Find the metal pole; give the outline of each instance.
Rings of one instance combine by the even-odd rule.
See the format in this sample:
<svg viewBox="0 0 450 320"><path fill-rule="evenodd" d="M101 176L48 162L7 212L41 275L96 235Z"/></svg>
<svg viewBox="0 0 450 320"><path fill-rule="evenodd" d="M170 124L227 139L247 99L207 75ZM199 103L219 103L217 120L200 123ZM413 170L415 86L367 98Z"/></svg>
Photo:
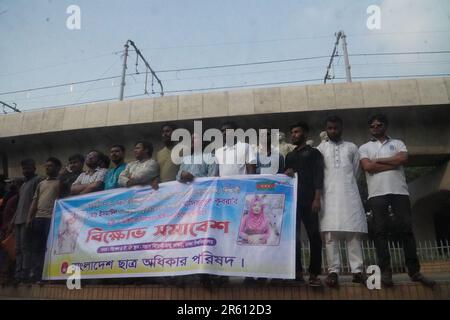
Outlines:
<svg viewBox="0 0 450 320"><path fill-rule="evenodd" d="M335 45L333 49L332 56L331 54L330 60L328 65L326 74L324 78L324 84L326 84L327 80L330 79L330 75L329 77L331 67L335 56L336 54L337 48L339 44L339 42L341 35L341 31L334 35L336 35L336 40Z"/></svg>
<svg viewBox="0 0 450 320"><path fill-rule="evenodd" d="M0 103L3 107L3 111L5 107L6 107L16 112L21 113L21 112L17 107L16 109L17 104L16 103L12 103L14 104L14 107L9 104L6 103L2 101L0 101ZM4 113L6 113L5 110Z"/></svg>
<svg viewBox="0 0 450 320"><path fill-rule="evenodd" d="M125 50L123 63L122 78L120 91L119 100L122 101L123 101L124 93L124 89L126 84L125 80L127 67L127 61L129 45L128 44L129 41L127 41L125 45Z"/></svg>
<svg viewBox="0 0 450 320"><path fill-rule="evenodd" d="M161 81L149 64L145 58L137 47L133 41L130 40L128 41L135 50L137 55L140 56L143 61L148 69L149 69L153 77L156 79L160 86L161 90L161 96L165 95L164 94L164 91L163 86ZM152 93L154 93L153 90L152 88ZM153 78L152 79L153 81Z"/></svg>
<svg viewBox="0 0 450 320"><path fill-rule="evenodd" d="M344 32L342 30L341 32L341 37L343 41L342 42L344 57L346 73L346 78L348 83L350 83L352 82L351 75L351 67L349 61L348 53L347 48L346 36Z"/></svg>

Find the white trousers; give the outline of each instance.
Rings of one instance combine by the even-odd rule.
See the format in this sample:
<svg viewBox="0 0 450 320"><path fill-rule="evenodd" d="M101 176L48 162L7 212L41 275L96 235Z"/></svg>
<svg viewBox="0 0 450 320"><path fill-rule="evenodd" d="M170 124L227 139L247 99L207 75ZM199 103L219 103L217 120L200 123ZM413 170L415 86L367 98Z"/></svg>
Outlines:
<svg viewBox="0 0 450 320"><path fill-rule="evenodd" d="M347 247L347 253L352 273L358 273L363 272L363 257L361 243L361 233L351 232L324 232L324 238L325 242L326 252L328 267L328 273L334 272L339 274L341 267L341 262L339 250L339 241L345 240Z"/></svg>

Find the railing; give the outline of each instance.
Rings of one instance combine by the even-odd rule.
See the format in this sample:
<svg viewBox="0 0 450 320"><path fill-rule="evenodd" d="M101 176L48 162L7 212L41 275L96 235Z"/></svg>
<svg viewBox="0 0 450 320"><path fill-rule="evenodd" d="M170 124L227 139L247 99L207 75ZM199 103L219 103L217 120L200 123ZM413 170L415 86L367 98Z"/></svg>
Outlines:
<svg viewBox="0 0 450 320"><path fill-rule="evenodd" d="M419 241L416 243L418 256L420 262L450 261L450 244L448 240L444 241ZM391 268L394 273L402 273L406 272L405 259L402 243L395 241L388 242L391 259ZM367 240L362 242L363 256L365 267L377 264L377 259L374 241ZM351 272L347 251L346 242L342 240L338 245L341 263L341 273L346 274ZM309 241L303 241L301 253L302 255L302 265L304 270L308 270L310 253L309 245ZM325 248L322 249L322 272L326 274L328 268Z"/></svg>

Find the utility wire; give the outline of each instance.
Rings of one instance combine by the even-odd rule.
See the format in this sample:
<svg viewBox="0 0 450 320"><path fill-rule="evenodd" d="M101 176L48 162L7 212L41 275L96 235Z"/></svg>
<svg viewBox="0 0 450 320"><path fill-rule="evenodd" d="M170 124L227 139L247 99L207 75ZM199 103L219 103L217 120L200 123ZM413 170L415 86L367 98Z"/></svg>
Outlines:
<svg viewBox="0 0 450 320"><path fill-rule="evenodd" d="M302 36L281 38L275 39L271 39L251 41L222 42L214 43L183 45L177 46L155 47L151 47L143 48L142 51L151 50L166 50L170 49L191 48L214 47L224 46L247 45L266 43L287 41L302 40L315 40L336 38L334 36L326 35L318 35L316 36ZM348 34L347 37L355 37L388 36L400 36L422 34L426 34L433 33L431 34L442 33L450 33L450 30L437 30L433 31L431 30L429 31L418 31L396 32L376 32L356 34Z"/></svg>
<svg viewBox="0 0 450 320"><path fill-rule="evenodd" d="M154 72L162 73L175 72L188 71L212 69L222 68L237 67L256 65L291 62L298 61L313 60L329 58L329 56L315 56L313 57L308 57L287 59L277 60L261 61L245 63L221 65L206 66L200 67L186 68L162 70L156 71ZM1 92L0 95L4 95L18 93L35 91L68 86L73 85L120 78L122 76L114 76L67 83L60 84L27 89L5 92ZM363 53L349 54L349 56L357 57L360 56L379 56L402 55L436 54L446 54L450 53L450 50L444 50L442 51L427 51L405 52L372 53ZM131 73L126 76L132 75L136 75L136 73Z"/></svg>
<svg viewBox="0 0 450 320"><path fill-rule="evenodd" d="M180 81L196 79L215 78L247 75L280 72L286 72L291 71L291 72L303 70L322 70L324 65L315 65L313 66L304 67L298 68L289 68L266 70L245 72L227 73L200 76L184 77L164 78L163 81ZM421 62L413 61L400 62L390 63L352 63L352 67L382 66L398 66L406 64L407 65L421 65L436 64L434 65L443 64L450 64L450 60L440 60L436 61L425 61ZM338 66L341 59L340 55L338 61L335 66ZM138 81L137 84L142 84L143 82ZM142 74L139 75L142 76Z"/></svg>
<svg viewBox="0 0 450 320"><path fill-rule="evenodd" d="M22 102L38 102L40 99L54 97L60 97L65 96L72 95L75 93L73 92L65 92L63 93L58 93L45 95L33 96L29 98L22 98L16 99L13 101ZM120 87L120 83L117 84L112 86L112 85L105 86L89 89L89 92L96 91L104 90L114 88L112 89L116 89ZM76 100L79 101L80 99Z"/></svg>
<svg viewBox="0 0 450 320"><path fill-rule="evenodd" d="M215 87L201 88L181 89L177 90L165 91L167 93L175 93L203 91L215 90L232 89L254 87L259 87L279 85L299 83L316 82L323 81L323 78L319 78L315 79L305 79L288 81L276 82L238 85L232 86L225 86ZM450 73L445 73L441 74L424 74L402 75L390 75L368 76L356 76L352 78L359 79L376 79L399 78L406 78L429 77L437 77L450 76ZM102 102L111 101L117 100L117 97L104 99L84 101L79 103L75 103L51 106L45 108L55 108L71 106ZM148 95L144 93L145 94L138 94L126 96L123 98L132 98L144 96ZM345 77L336 77L335 80L345 80Z"/></svg>
<svg viewBox="0 0 450 320"><path fill-rule="evenodd" d="M90 100L77 103L66 104L50 106L51 107L46 107L46 109L55 108L65 107L72 106L88 104L97 103L102 102L113 101L117 100L117 97L113 97L115 98L110 98L95 100ZM123 98L131 98L143 96L146 94L135 94L137 95L132 95L126 96Z"/></svg>
<svg viewBox="0 0 450 320"><path fill-rule="evenodd" d="M214 87L206 88L202 88L188 89L167 91L165 92L169 93L176 93L185 92L202 91L213 90L230 89L239 88L265 86L278 85L309 82L323 81L323 78L319 78L317 79L313 79L297 80L277 82L265 83L251 84L231 86ZM450 72L446 74L427 74L405 75L393 75L371 76L366 76L352 77L358 79L368 79L391 78L399 78L422 77L429 77L450 76ZM336 77L335 79L341 80L345 80L345 77Z"/></svg>
<svg viewBox="0 0 450 320"><path fill-rule="evenodd" d="M334 38L333 36L325 35L320 35L316 36L303 36L272 39L254 41L236 42L227 42L219 43L201 44L160 47L151 47L142 49L141 51L152 50L156 50L175 49L184 48L207 47L222 46L243 45L276 42L299 40L316 40L328 38ZM64 65L92 60L111 55L116 55L123 52L123 51L115 51L103 54L93 56L81 59L76 59L53 65L43 66L11 73L0 74L0 77L8 76L12 76L25 73L58 67ZM388 35L392 36L400 36L420 34L427 34L450 33L450 30L430 30L428 31L395 32L375 32L359 34L349 34L348 37L359 37L384 36Z"/></svg>
<svg viewBox="0 0 450 320"><path fill-rule="evenodd" d="M445 50L441 51L426 51L406 52L398 52L378 53L365 53L349 54L349 56L357 57L358 56L379 56L398 55L410 55L429 54L441 54L450 53L450 51L448 50Z"/></svg>
<svg viewBox="0 0 450 320"><path fill-rule="evenodd" d="M66 86L82 84L100 81L120 78L122 76L112 76L110 77L106 77L87 80L75 82L46 86L42 87L32 88L20 90L13 91L0 93L0 95L4 95L18 93L35 91L62 87L66 87ZM136 74L134 73L130 73L132 74L127 74L127 76L134 75Z"/></svg>
<svg viewBox="0 0 450 320"><path fill-rule="evenodd" d="M120 60L118 59L105 70L100 76L101 77L102 77L110 71ZM92 83L78 98L76 101L77 102L88 92L91 90L94 83Z"/></svg>
<svg viewBox="0 0 450 320"><path fill-rule="evenodd" d="M1 74L0 73L0 77L11 76L17 75L19 74L30 73L36 71L53 68L69 64L71 64L88 61L101 58L107 56L116 55L123 52L123 49L122 51L118 51L102 54L97 55L95 56L72 60L65 62L52 65L45 66L33 68L26 70L11 73Z"/></svg>
<svg viewBox="0 0 450 320"><path fill-rule="evenodd" d="M256 71L231 73L189 77L175 78L169 78L161 79L165 82L176 81L182 81L194 79L198 80L203 79L227 77L239 76L280 72L294 72L304 70L323 70L323 65L312 66L299 68L290 68ZM416 62L412 61L408 62L382 63L352 63L353 68L372 66L386 66L413 65L424 65L431 64L440 65L444 64L450 65L450 60L438 60L436 61L426 61ZM23 98L15 99L16 102L26 101L27 102L33 102L39 99L51 97L57 97L74 94L73 92L66 92L62 93L57 93L44 95L34 96L30 98ZM121 87L119 82L115 85L110 85L89 89L89 91L95 91ZM127 85L132 87L138 85L144 84L144 81L139 81ZM145 76L144 72L135 76ZM338 65L341 58L340 55L337 64Z"/></svg>
<svg viewBox="0 0 450 320"><path fill-rule="evenodd" d="M206 66L202 67L184 68L177 69L161 70L155 72L162 73L188 71L212 69L220 68L237 67L253 65L259 65L277 63L292 62L297 61L314 60L328 58L328 56L316 56L314 57L297 58L278 60L274 60L254 62L246 63L232 64L222 65Z"/></svg>

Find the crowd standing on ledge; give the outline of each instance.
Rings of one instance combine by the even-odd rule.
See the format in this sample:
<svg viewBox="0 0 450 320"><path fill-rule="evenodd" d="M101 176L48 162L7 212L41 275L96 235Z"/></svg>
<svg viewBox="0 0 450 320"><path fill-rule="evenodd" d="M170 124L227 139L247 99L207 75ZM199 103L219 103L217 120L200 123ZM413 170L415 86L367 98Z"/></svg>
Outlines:
<svg viewBox="0 0 450 320"><path fill-rule="evenodd" d="M408 161L408 152L404 143L387 135L388 121L386 115L378 114L371 117L368 122L371 140L358 148L354 143L342 139L344 124L338 116L330 116L324 121L325 130L320 134L321 142L315 149L308 138L309 128L305 122L299 122L291 126L290 133L292 144L286 143L284 134L280 132L280 143L277 151L273 152L271 140L262 141L260 150L244 142L225 140L227 129L237 130L238 126L233 122L224 122L221 127L224 145L212 154L198 153L203 140L194 133L191 138L192 154L184 156L180 165L173 164L171 153L176 144L171 138L176 126L170 123L164 124L161 129L163 148L157 152L155 157L152 143L144 140L136 142L134 146L135 161L125 163L125 147L117 144L110 147L108 156L94 149L85 155L75 154L69 157L67 166L63 167L61 161L50 156L45 163L46 178L36 175L36 162L32 159L24 159L21 163L23 177L0 182L0 240L5 240L9 237L15 237L15 253L13 257L2 252L3 269L6 273L6 284L33 283L42 283L42 270L54 202L58 199L122 187L149 186L157 190L159 183L177 180L181 183L188 183L199 177L206 177L254 174L285 174L291 177L298 176L296 243L296 283L304 283L301 255L300 226L303 221L310 244L309 286L321 286L322 247L325 242L328 273L324 282L330 287L338 287L341 264L338 244L340 240L346 240L353 282L365 284L361 240L368 231L366 216L356 180L361 169L365 173L368 190L368 209L373 213L374 235L377 258L382 274L381 281L386 286L393 286L388 245L390 214L395 214L397 238L402 240L408 273L412 281L417 281L432 288L436 283L421 274L411 222L411 207L403 166ZM206 286L221 285L229 281L228 277L202 275L199 280ZM277 168L260 161L260 153L268 154L270 160L279 164ZM264 209L256 199L251 209L255 217ZM221 161L236 153L240 161L232 164ZM265 283L267 279L255 279L247 277L244 284ZM239 231L244 239L247 230L245 226ZM264 126L268 133L269 139L272 128ZM261 234L265 233L264 224L260 224ZM259 241L266 239L263 235ZM186 283L174 281L175 284Z"/></svg>

